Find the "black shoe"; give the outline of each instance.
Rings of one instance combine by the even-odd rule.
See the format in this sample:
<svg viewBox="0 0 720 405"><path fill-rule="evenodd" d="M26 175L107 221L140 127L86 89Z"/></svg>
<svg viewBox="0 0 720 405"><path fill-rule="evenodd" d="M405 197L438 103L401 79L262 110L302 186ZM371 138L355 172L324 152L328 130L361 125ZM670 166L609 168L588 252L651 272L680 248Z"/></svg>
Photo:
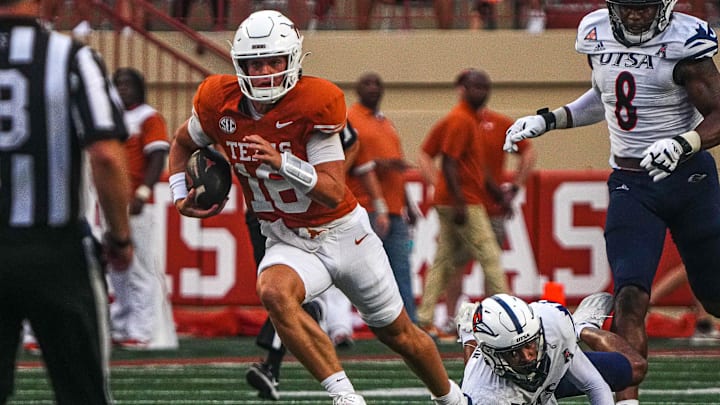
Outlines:
<svg viewBox="0 0 720 405"><path fill-rule="evenodd" d="M249 385L258 390L258 396L261 398L273 400L279 400L278 382L272 374L266 364L262 363L253 363L246 373L246 379Z"/></svg>

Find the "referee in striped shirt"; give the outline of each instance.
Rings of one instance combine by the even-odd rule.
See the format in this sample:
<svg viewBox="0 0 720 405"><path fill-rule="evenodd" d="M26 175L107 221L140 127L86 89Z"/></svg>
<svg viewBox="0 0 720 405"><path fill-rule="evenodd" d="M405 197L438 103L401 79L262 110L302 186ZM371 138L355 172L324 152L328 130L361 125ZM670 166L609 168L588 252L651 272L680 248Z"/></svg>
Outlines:
<svg viewBox="0 0 720 405"><path fill-rule="evenodd" d="M13 381L23 319L29 320L39 343L58 404L111 404L108 376L109 343L107 295L102 271L85 216L82 196L87 187L82 180L83 158L87 157L108 229L103 242L106 258L117 267L127 267L132 255L128 222L128 180L122 143L127 136L118 99L96 54L89 48L67 36L45 30L37 23L39 0L0 0L0 404L5 404L13 392Z"/></svg>

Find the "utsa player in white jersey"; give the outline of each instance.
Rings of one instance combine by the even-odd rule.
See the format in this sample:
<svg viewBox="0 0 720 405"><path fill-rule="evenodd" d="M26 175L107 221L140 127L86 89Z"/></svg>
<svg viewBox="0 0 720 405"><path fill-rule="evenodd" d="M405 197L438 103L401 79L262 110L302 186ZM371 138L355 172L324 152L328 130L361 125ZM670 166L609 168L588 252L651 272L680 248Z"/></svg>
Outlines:
<svg viewBox="0 0 720 405"><path fill-rule="evenodd" d="M292 22L277 11L264 10L253 13L241 23L232 42L231 53L237 75L212 75L200 84L193 101L193 115L176 132L169 155L170 184L175 204L181 215L207 217L219 212L223 206L217 205L205 210L195 204L195 190L186 190L184 173L189 156L198 148L213 144L224 149L241 184L245 199L258 217L263 235L267 237L266 252L258 267L257 293L283 343L330 394L335 404L365 404L343 370L329 338L301 306L334 285L346 295L379 339L402 356L408 365L427 386L437 404L464 404L465 400L457 384L450 381L438 351L431 338L413 324L404 309L401 297L381 241L373 231L366 211L359 205L345 183L344 157L338 133L342 130L346 119L344 95L338 87L324 79L301 75L302 37Z"/></svg>
<svg viewBox="0 0 720 405"><path fill-rule="evenodd" d="M612 391L641 382L647 370L647 361L619 336L601 329L602 323L612 308L612 295L602 292L585 297L572 316L564 306L553 302L541 301L528 304L519 298L505 294L497 294L487 298L480 303L464 303L457 316L458 332L464 347L465 363L462 389L473 405L542 405L557 404L557 399L585 394L593 405L614 404ZM578 345L578 337L596 352L583 352Z"/></svg>
<svg viewBox="0 0 720 405"><path fill-rule="evenodd" d="M615 314L612 328L641 353L647 357L647 339L644 320L648 308L651 286L663 248L666 233L669 229L687 270L689 281L694 294L710 314L720 317L720 191L715 162L706 150L720 143L720 75L712 59L718 50L717 36L705 21L672 10L676 0L608 0L606 8L589 13L579 24L575 50L587 55L592 72L592 88L573 102L552 111L540 110L537 115L520 118L508 129L504 149L511 152L520 140L538 136L550 130L588 125L606 120L610 137L610 165L613 169L608 181L609 199L605 231L606 249L613 276L615 296ZM637 386L616 395L625 404L637 404Z"/></svg>

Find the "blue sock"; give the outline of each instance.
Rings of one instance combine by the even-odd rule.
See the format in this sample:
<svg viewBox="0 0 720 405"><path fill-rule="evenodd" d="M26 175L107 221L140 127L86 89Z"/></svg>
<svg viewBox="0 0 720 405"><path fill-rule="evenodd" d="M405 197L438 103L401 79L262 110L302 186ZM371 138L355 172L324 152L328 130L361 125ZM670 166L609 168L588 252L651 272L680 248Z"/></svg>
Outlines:
<svg viewBox="0 0 720 405"><path fill-rule="evenodd" d="M632 367L628 359L620 353L614 352L584 352L588 359L593 363L613 392L616 392L628 387L632 382ZM576 387L563 376L555 392L556 399L582 395L586 395Z"/></svg>

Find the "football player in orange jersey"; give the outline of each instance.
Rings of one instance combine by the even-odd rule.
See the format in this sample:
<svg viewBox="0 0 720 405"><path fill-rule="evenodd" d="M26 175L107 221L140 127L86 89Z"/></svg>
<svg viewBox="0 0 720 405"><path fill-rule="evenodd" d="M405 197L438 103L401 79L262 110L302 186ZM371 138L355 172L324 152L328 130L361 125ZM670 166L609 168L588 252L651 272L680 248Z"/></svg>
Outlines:
<svg viewBox="0 0 720 405"><path fill-rule="evenodd" d="M113 344L122 349L134 350L159 349L176 349L178 345L171 307L164 284L164 276L160 268L160 261L155 247L159 237L152 189L163 172L169 147L168 133L164 118L157 110L146 102L146 86L144 76L136 69L125 67L116 70L112 78L124 107L124 120L130 136L125 144L128 172L131 184L129 209L135 256L129 268L121 271L109 266L108 277L115 298L110 305L111 333Z"/></svg>
<svg viewBox="0 0 720 405"><path fill-rule="evenodd" d="M466 400L456 383L449 380L436 347L430 338L411 322L406 312L381 242L370 226L367 213L357 202L345 184L344 157L338 133L345 126L346 111L343 91L327 80L301 75L302 37L292 22L277 11L256 11L240 24L232 43L231 54L238 75L211 75L199 87L193 101L193 115L177 131L170 150L170 184L175 204L181 215L207 217L218 213L223 205L216 205L204 210L194 205L195 189L187 191L184 176L185 165L191 153L201 147L213 144L224 149L240 182L246 199L260 220L262 233L268 238L266 253L258 267L257 293L284 344L330 394L334 404L365 404L364 399L356 392L342 368L329 338L300 306L334 285L344 292L379 339L401 355L409 366L427 386L436 404L465 404Z"/></svg>

